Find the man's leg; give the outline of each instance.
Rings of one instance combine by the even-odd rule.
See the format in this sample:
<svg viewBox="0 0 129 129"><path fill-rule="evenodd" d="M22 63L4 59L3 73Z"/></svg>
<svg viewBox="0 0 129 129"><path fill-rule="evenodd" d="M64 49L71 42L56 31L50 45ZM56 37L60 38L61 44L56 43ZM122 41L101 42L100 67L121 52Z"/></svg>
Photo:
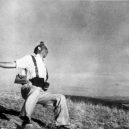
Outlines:
<svg viewBox="0 0 129 129"><path fill-rule="evenodd" d="M66 103L66 99L64 95L58 94L53 94L42 91L40 94L38 102L40 104L47 104L49 101L52 102L55 108L54 112L55 114L56 126L67 125L71 124L69 122L69 117L68 108Z"/></svg>
<svg viewBox="0 0 129 129"><path fill-rule="evenodd" d="M24 104L21 111L21 116L25 122L25 123L29 123L31 120L31 114L32 114L36 104L37 103L41 88L37 87L32 87L34 86L30 87L28 94L26 94L26 96ZM21 92L23 92L22 94L24 95L25 90L24 92L25 89ZM28 90L27 88L26 90Z"/></svg>

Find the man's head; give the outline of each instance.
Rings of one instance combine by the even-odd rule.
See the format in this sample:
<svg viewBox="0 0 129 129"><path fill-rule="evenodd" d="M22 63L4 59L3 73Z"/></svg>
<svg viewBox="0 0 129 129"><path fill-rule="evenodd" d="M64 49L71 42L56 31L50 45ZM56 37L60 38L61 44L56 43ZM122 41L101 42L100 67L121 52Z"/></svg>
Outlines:
<svg viewBox="0 0 129 129"><path fill-rule="evenodd" d="M48 50L44 43L44 42L41 41L40 44L35 47L34 52L35 54L39 54L44 58L47 56L48 52Z"/></svg>

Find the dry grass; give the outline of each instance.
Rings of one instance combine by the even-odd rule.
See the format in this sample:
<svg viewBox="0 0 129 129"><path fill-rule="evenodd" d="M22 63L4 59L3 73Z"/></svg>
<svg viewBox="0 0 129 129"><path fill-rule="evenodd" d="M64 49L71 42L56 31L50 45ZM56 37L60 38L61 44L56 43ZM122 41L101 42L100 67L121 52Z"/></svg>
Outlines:
<svg viewBox="0 0 129 129"><path fill-rule="evenodd" d="M97 105L90 102L83 101L79 100L78 102L78 100L74 98L74 101L70 99L66 100L68 101L68 106L69 106L71 122L75 124L76 124L79 129L129 129L129 113L128 111L121 108L121 109L116 106L112 107L108 106L104 106L101 104L100 103L98 104Z"/></svg>
<svg viewBox="0 0 129 129"><path fill-rule="evenodd" d="M116 106L111 106L113 107L107 106L105 106L100 103L97 104L83 99L80 98L82 97L67 97L67 101L70 114L70 118L71 122L72 123L76 125L76 129L129 129L129 114L128 110L125 110ZM14 95L13 93L3 92L0 96L0 126L2 126L9 129L16 129L17 126L13 120L15 119L16 120L19 122L21 122L22 121L18 118L19 112L21 108L23 103L23 99L21 98L19 93ZM50 129L50 127L47 127L48 124L53 123L54 125L54 119L53 108L51 107L45 108L47 107L42 107L41 105L37 105L35 110L32 116L33 123L35 127L35 129Z"/></svg>

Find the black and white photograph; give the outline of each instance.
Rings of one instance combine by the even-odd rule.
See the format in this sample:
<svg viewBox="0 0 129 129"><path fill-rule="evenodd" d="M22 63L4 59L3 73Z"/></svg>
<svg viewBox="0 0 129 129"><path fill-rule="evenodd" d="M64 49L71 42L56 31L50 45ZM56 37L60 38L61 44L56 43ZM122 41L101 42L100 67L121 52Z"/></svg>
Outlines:
<svg viewBox="0 0 129 129"><path fill-rule="evenodd" d="M25 0L0 0L0 129L129 129L129 0L120 0Z"/></svg>

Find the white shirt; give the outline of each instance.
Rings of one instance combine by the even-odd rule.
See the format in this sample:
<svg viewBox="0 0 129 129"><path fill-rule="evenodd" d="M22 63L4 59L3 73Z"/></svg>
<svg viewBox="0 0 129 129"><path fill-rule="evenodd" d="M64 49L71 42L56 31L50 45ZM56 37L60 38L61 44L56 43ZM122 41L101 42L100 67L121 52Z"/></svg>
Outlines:
<svg viewBox="0 0 129 129"><path fill-rule="evenodd" d="M20 59L16 60L16 67L19 68L23 69L27 69L27 75L28 79L30 79L36 77L35 66L33 61L31 55L27 55L25 56ZM36 55L34 55L34 56L36 60L38 71L39 76L40 78L44 78L45 81L46 79L46 73L47 75L46 71L47 73L46 68L44 61L40 56L39 54Z"/></svg>

